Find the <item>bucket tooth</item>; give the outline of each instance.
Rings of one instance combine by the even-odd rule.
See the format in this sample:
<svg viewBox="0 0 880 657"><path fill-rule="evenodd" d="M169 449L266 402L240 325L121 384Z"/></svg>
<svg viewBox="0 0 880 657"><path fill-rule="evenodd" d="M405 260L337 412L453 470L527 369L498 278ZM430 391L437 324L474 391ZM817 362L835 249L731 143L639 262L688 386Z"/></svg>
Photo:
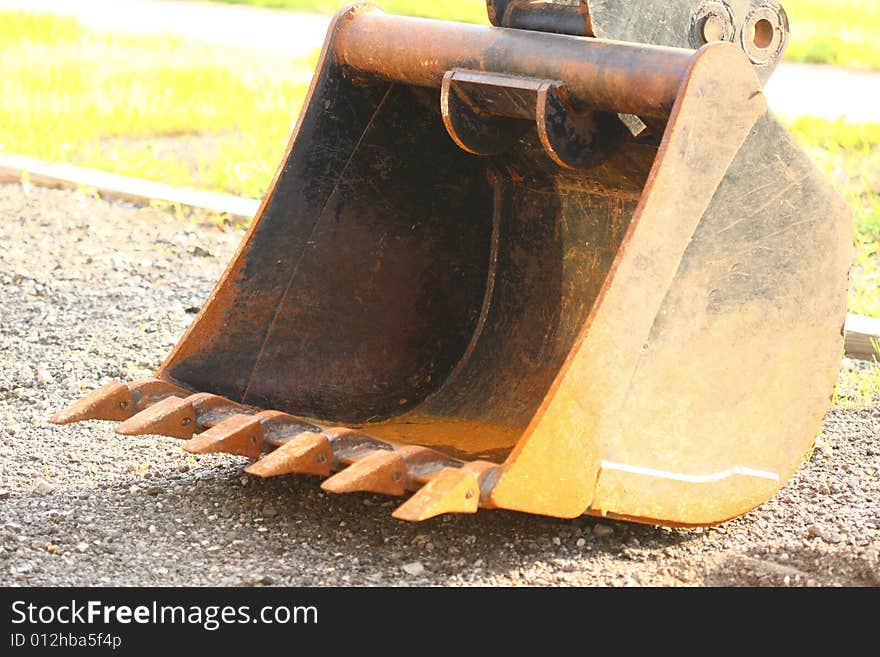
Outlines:
<svg viewBox="0 0 880 657"><path fill-rule="evenodd" d="M321 488L328 492L336 493L367 492L398 496L405 494L407 483L407 470L404 458L396 452L381 450L373 453L355 462L350 466L322 483Z"/></svg>
<svg viewBox="0 0 880 657"><path fill-rule="evenodd" d="M128 386L134 403L131 409L131 416L171 396L185 398L191 395L191 391L160 379L150 378L131 382Z"/></svg>
<svg viewBox="0 0 880 657"><path fill-rule="evenodd" d="M303 432L320 432L320 427L304 419L280 411L270 410L257 413L262 428L264 441L270 447L280 447Z"/></svg>
<svg viewBox="0 0 880 657"><path fill-rule="evenodd" d="M176 397L169 397L137 414L116 427L116 432L125 435L161 435L183 439L191 439L196 429L196 411L189 399L183 399Z"/></svg>
<svg viewBox="0 0 880 657"><path fill-rule="evenodd" d="M402 456L406 463L409 484L419 486L427 484L442 470L447 467L456 468L462 467L463 462L452 458L432 449L417 445L404 445L396 448L396 452Z"/></svg>
<svg viewBox="0 0 880 657"><path fill-rule="evenodd" d="M444 468L426 485L392 513L393 518L413 522L421 522L437 516L449 513L472 514L478 511L480 500L480 488L477 473L465 468Z"/></svg>
<svg viewBox="0 0 880 657"><path fill-rule="evenodd" d="M55 414L50 418L50 422L63 425L88 420L102 420L123 421L134 415L132 395L127 385L119 382L112 382L91 393L62 411Z"/></svg>
<svg viewBox="0 0 880 657"><path fill-rule="evenodd" d="M303 432L263 458L246 468L247 473L261 477L273 477L291 474L311 474L325 477L331 475L333 460L333 453L329 439L321 433Z"/></svg>
<svg viewBox="0 0 880 657"><path fill-rule="evenodd" d="M203 430L212 427L240 414L252 415L253 411L224 397L210 393L196 393L186 399L195 410L198 427L197 431Z"/></svg>
<svg viewBox="0 0 880 657"><path fill-rule="evenodd" d="M260 420L257 416L249 415L238 415L221 422L185 444L182 449L195 454L224 453L256 458L260 457L263 447L263 431Z"/></svg>
<svg viewBox="0 0 880 657"><path fill-rule="evenodd" d="M190 395L191 391L158 379L142 379L128 384L117 382L112 382L93 392L64 410L53 415L49 420L56 424L66 424L88 420L100 420L123 421L168 397L172 396L184 398Z"/></svg>
<svg viewBox="0 0 880 657"><path fill-rule="evenodd" d="M323 432L329 439L332 445L334 457L334 469L339 469L343 466L355 463L377 451L393 451L395 447L390 443L376 438L360 430L343 427L330 427Z"/></svg>

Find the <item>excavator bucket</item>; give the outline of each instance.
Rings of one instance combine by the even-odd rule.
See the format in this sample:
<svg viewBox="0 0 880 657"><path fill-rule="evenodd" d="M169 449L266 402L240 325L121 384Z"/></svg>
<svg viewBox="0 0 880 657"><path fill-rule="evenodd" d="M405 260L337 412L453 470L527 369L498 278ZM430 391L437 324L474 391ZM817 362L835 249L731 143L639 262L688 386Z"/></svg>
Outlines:
<svg viewBox="0 0 880 657"><path fill-rule="evenodd" d="M366 3L352 4L335 16L308 97L283 162L242 245L187 333L150 380L110 384L55 416L57 424L96 418L120 421L119 433L177 436L191 453L227 452L255 460L246 471L262 478L305 473L325 478L323 489L337 493L364 491L408 497L393 515L411 521L493 507L571 519L585 513L657 524L695 526L733 519L770 499L799 467L828 409L841 358L853 227L849 210L768 109L761 89L789 39L786 14L775 0L488 2L492 27L388 15Z"/></svg>

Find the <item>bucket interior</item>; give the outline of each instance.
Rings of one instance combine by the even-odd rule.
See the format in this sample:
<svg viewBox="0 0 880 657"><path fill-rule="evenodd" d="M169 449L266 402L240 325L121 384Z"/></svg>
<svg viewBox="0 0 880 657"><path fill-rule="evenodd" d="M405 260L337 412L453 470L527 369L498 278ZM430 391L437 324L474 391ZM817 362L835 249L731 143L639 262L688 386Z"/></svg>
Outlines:
<svg viewBox="0 0 880 657"><path fill-rule="evenodd" d="M563 169L547 157L532 127L510 151L494 157L476 157L458 148L443 128L436 91L400 85L360 86L338 79L339 88L315 93L302 125L266 207L205 313L165 368L164 376L195 389L214 392L244 403L315 419L322 424L366 427L375 437L431 446L461 458L501 461L514 446L551 387L587 319L623 239L657 149L656 140L627 138L603 164L581 171ZM343 126L339 118L345 110L353 114Z"/></svg>

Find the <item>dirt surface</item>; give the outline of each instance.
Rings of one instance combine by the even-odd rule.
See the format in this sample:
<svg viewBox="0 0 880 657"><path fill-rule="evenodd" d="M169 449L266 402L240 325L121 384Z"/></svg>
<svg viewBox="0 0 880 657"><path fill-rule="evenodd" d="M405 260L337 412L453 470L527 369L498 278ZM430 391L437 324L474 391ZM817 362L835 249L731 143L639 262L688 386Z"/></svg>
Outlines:
<svg viewBox="0 0 880 657"><path fill-rule="evenodd" d="M170 438L117 436L110 422L58 427L48 424L47 416L105 381L149 375L184 331L242 236L241 231L178 221L158 210L101 201L85 194L0 185L0 566L0 585L503 585L580 585L723 586L880 585L880 408L831 411L816 449L793 480L770 502L744 518L707 530L673 530L585 518L563 521L503 512L441 518L415 526L390 519L396 500L372 495L332 496L321 492L315 479L298 476L263 482L242 475L243 459L232 457L190 457Z"/></svg>

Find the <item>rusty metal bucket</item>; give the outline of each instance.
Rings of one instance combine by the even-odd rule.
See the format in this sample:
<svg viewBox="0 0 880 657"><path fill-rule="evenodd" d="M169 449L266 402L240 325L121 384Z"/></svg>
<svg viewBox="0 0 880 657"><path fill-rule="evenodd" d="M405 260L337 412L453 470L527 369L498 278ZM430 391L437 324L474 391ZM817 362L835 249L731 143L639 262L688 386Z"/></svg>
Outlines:
<svg viewBox="0 0 880 657"><path fill-rule="evenodd" d="M227 452L257 459L247 471L260 477L302 473L325 476L325 490L413 494L394 514L409 521L494 507L568 518L587 513L661 524L702 525L737 517L769 499L795 471L815 437L830 400L841 356L853 226L847 208L767 108L760 86L783 50L788 26L777 2L632 3L627 16L607 13L608 3L489 2L495 28L393 16L359 2L335 17L306 105L274 182L238 253L186 335L151 380L107 385L53 418L58 424L89 419L118 420L120 434L159 434L183 438L192 453ZM644 21L667 12L685 17L664 32ZM695 51L684 47L692 40L713 41ZM749 32L753 52L736 42Z"/></svg>

